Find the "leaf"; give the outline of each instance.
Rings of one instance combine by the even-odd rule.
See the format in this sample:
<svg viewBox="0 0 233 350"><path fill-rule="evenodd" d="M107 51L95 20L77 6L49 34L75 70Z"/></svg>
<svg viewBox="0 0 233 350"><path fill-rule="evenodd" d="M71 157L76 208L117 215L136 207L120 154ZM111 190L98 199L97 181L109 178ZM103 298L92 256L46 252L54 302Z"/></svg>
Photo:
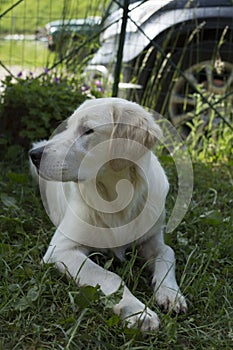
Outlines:
<svg viewBox="0 0 233 350"><path fill-rule="evenodd" d="M40 295L40 291L38 287L39 286L34 285L36 286L34 286L29 290L27 294L27 298L29 302L33 302L37 300L38 299Z"/></svg>
<svg viewBox="0 0 233 350"><path fill-rule="evenodd" d="M121 320L120 316L114 314L114 315L110 317L107 321L107 323L110 327L114 326L119 325L119 324L121 321Z"/></svg>
<svg viewBox="0 0 233 350"><path fill-rule="evenodd" d="M212 210L200 215L200 217L205 224L207 224L215 226L222 224L223 220L223 216L222 215L219 211L215 210Z"/></svg>
<svg viewBox="0 0 233 350"><path fill-rule="evenodd" d="M9 290L12 292L17 292L18 291L20 287L19 288L19 284L13 283L14 284L9 284Z"/></svg>
<svg viewBox="0 0 233 350"><path fill-rule="evenodd" d="M18 208L16 204L16 200L15 198L10 196L5 193L2 193L1 196L1 200L5 207L9 207Z"/></svg>
<svg viewBox="0 0 233 350"><path fill-rule="evenodd" d="M27 180L27 176L24 174L20 174L12 172L8 172L7 175L10 180L15 183L24 184L26 184Z"/></svg>
<svg viewBox="0 0 233 350"><path fill-rule="evenodd" d="M34 287L30 288L26 296L24 296L21 298L20 298L15 307L15 310L23 311L32 306L33 302L34 302L39 298L40 294L40 292L38 286L32 286Z"/></svg>
<svg viewBox="0 0 233 350"><path fill-rule="evenodd" d="M113 262L114 258L112 258L107 261L106 262L104 266L104 269L108 270L111 266Z"/></svg>
<svg viewBox="0 0 233 350"><path fill-rule="evenodd" d="M12 249L10 245L2 243L0 243L0 256L4 256L9 255L9 253Z"/></svg>
<svg viewBox="0 0 233 350"><path fill-rule="evenodd" d="M141 333L140 329L135 327L136 328L131 328L125 327L124 330L124 334L130 337L131 338L133 338L134 336L135 339L140 338L141 334ZM127 320L126 321L127 323Z"/></svg>
<svg viewBox="0 0 233 350"><path fill-rule="evenodd" d="M17 303L15 307L15 310L18 311L23 311L30 307L30 306L26 297L27 296L25 296L21 298Z"/></svg>
<svg viewBox="0 0 233 350"><path fill-rule="evenodd" d="M83 309L88 307L95 301L99 299L100 291L100 290L99 286L94 287L90 286L86 286L84 287L80 287L77 293L75 293L76 297L75 300L75 304L76 304Z"/></svg>

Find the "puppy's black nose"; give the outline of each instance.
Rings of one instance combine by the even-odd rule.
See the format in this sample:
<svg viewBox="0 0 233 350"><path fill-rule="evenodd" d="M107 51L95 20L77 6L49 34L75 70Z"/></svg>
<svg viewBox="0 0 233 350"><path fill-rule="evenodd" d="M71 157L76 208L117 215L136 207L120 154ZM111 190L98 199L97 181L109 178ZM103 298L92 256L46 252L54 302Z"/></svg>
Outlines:
<svg viewBox="0 0 233 350"><path fill-rule="evenodd" d="M29 155L34 165L38 168L39 168L43 153L45 147L43 146L41 147L40 147L33 149L29 152Z"/></svg>

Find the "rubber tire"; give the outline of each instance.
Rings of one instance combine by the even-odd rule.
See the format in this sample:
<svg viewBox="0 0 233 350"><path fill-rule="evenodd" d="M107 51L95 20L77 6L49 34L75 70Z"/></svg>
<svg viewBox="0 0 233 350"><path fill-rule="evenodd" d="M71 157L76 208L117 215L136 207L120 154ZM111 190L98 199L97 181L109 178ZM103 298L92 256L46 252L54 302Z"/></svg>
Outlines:
<svg viewBox="0 0 233 350"><path fill-rule="evenodd" d="M152 51L148 59L148 66L145 67L144 71L139 79L139 84L143 84L143 92L140 98L140 103L147 106L149 108L155 110L169 119L171 119L169 113L169 103L172 90L176 81L182 75L171 65L170 60L179 67L179 70L183 72L194 65L205 61L209 61L215 57L216 57L216 53L217 43L213 40L202 42L198 45L196 44L192 44L188 47L185 48L181 47L176 50L164 67L160 78L155 76L160 71L157 68L155 74L148 75L148 71L151 71L151 62L155 57L155 52ZM233 44L226 41L219 49L220 58L225 62L233 63ZM182 62L180 61L183 54ZM154 61L154 65L156 65L156 61Z"/></svg>

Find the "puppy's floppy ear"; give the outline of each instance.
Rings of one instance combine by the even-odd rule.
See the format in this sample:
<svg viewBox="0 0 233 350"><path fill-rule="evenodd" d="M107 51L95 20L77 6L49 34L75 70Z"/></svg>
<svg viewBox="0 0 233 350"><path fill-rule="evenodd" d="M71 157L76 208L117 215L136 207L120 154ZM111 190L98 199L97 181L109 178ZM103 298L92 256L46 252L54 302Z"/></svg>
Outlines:
<svg viewBox="0 0 233 350"><path fill-rule="evenodd" d="M133 161L140 158L145 152L145 148L152 149L157 140L162 138L162 131L158 125L155 122L152 116L143 108L136 103L128 102L124 101L124 103L118 103L113 106L113 112L114 126L111 137L113 139L117 138L136 141L137 142L132 143L128 142L125 148L125 142L119 143L118 151L120 146L121 149L122 158L126 158L132 160L132 161L124 159L115 159L111 161L111 165L114 170L121 170L127 166L131 165ZM141 145L145 147L139 146Z"/></svg>
<svg viewBox="0 0 233 350"><path fill-rule="evenodd" d="M158 140L162 139L163 135L162 131L158 124L157 125L153 119L152 119L148 126L148 128L146 131L146 135L143 141L144 146L148 148L148 149L152 149L156 142Z"/></svg>
<svg viewBox="0 0 233 350"><path fill-rule="evenodd" d="M115 125L113 129L112 138L124 138L134 140L145 146L146 148L150 149L153 147L157 140L162 138L162 131L160 127L156 124L151 114L147 112L144 108L135 103L129 102L124 105L119 106L115 105L113 116Z"/></svg>

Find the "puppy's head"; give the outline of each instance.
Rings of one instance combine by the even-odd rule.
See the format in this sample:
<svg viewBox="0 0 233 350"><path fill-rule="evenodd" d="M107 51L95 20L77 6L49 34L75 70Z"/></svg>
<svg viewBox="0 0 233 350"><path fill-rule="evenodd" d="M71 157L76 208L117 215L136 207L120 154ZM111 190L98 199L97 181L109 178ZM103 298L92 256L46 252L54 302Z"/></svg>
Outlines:
<svg viewBox="0 0 233 350"><path fill-rule="evenodd" d="M153 147L155 143L162 135L160 128L154 121L152 117L146 110L135 103L129 102L125 100L116 98L101 98L103 99L90 100L81 105L68 120L66 128L60 133L56 134L46 143L41 147L32 150L30 154L34 164L39 170L40 175L48 180L63 181L76 181L89 179L94 177L96 173L96 169L101 168L104 163L109 164L114 171L120 171L131 164L142 156L147 151Z"/></svg>

